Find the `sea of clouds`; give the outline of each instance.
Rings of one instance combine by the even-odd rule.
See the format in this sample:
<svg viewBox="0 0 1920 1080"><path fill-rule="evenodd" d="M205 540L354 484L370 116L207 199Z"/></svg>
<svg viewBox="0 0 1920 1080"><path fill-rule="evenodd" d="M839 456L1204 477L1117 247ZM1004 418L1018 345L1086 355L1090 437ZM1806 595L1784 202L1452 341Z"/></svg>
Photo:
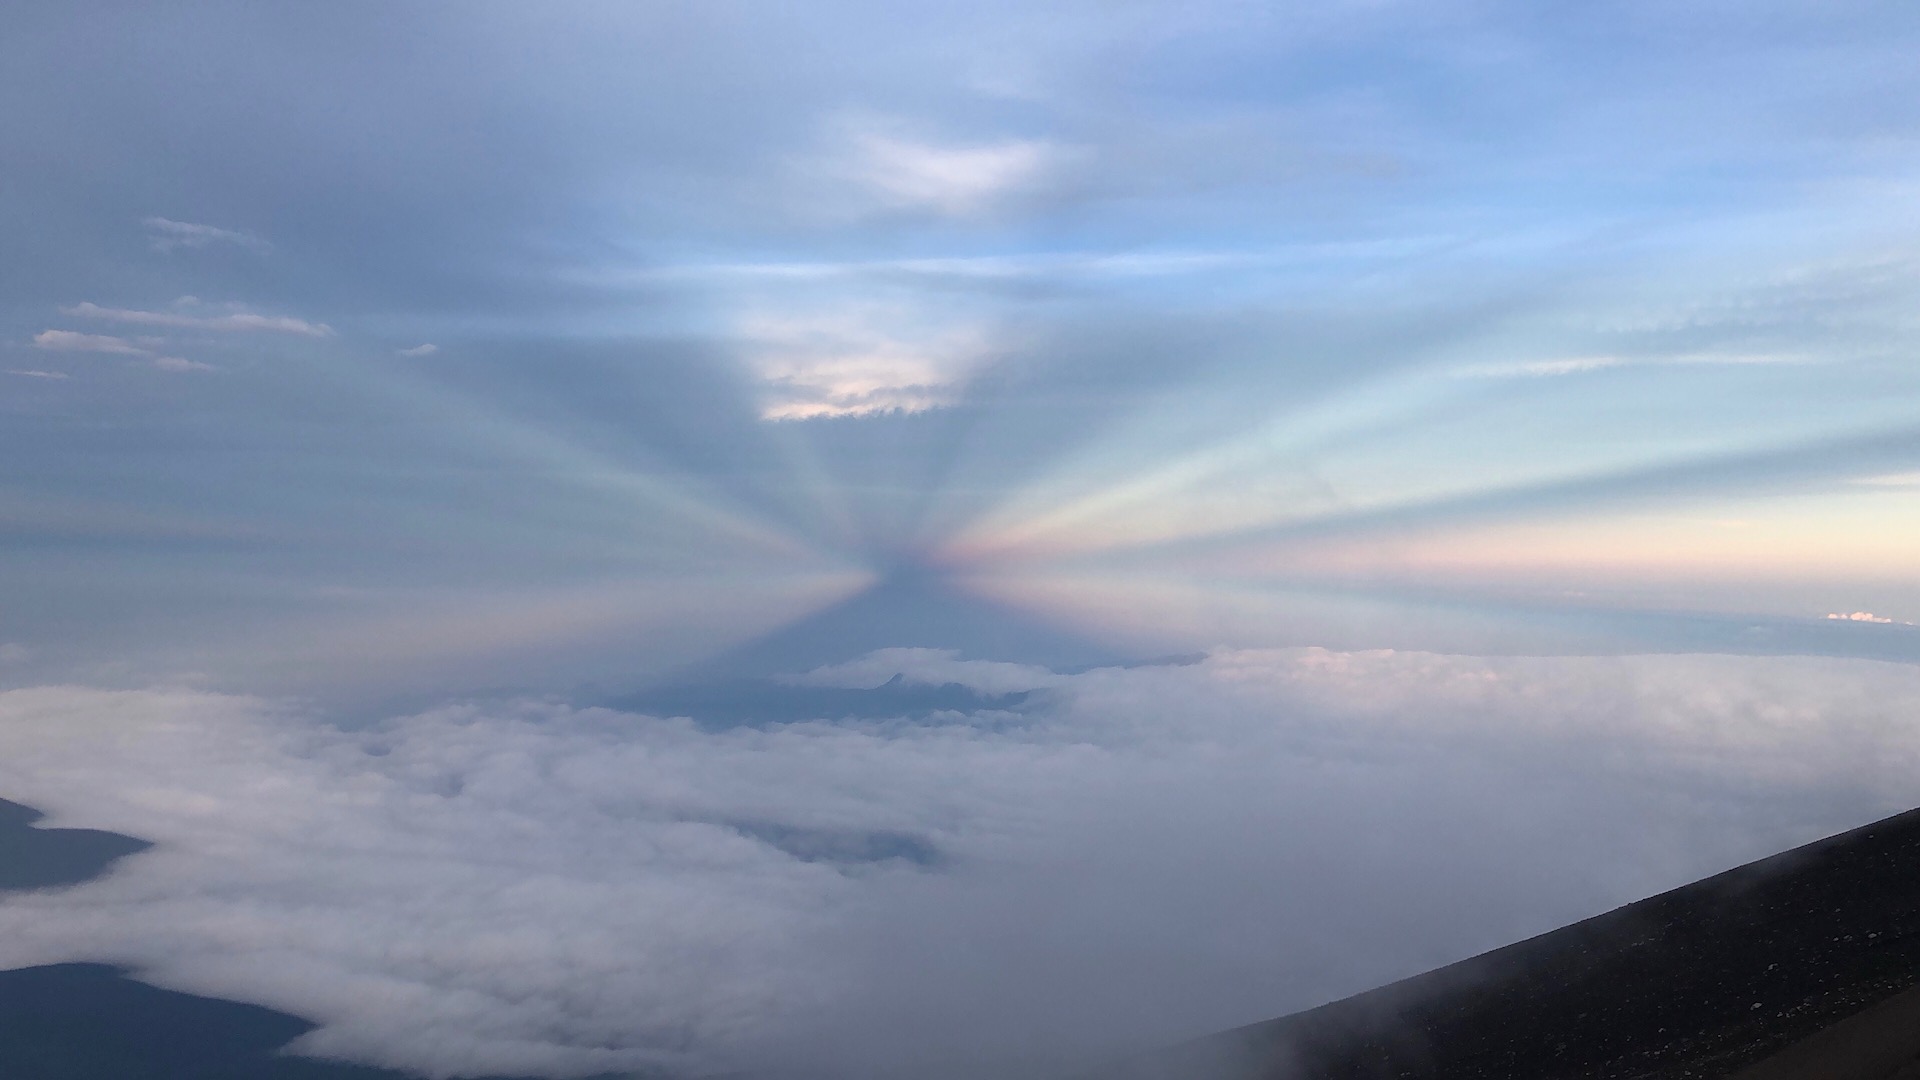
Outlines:
<svg viewBox="0 0 1920 1080"><path fill-rule="evenodd" d="M1033 1076L1295 1010L1475 953L1920 802L1920 667L1858 660L1677 655L1516 658L1294 649L1215 652L1199 663L1062 673L923 650L888 650L805 677L814 684L873 687L889 678L1033 694L1021 708L903 721L792 722L728 728L545 702L452 704L351 729L287 703L187 689L25 688L0 693L0 794L50 811L49 825L112 829L157 842L89 885L0 899L0 968L87 959L127 965L156 985L269 1005L319 1023L294 1049L429 1073L574 1076L659 1066L677 1073L809 1077Z"/></svg>

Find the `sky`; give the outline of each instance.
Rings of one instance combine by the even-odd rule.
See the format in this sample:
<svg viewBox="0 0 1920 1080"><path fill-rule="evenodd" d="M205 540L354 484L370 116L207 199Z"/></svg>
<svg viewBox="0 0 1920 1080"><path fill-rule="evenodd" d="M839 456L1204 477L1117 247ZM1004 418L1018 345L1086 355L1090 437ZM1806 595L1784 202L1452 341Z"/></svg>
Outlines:
<svg viewBox="0 0 1920 1080"><path fill-rule="evenodd" d="M0 899L1 963L121 962L160 985L273 1005L318 1022L307 1051L428 1072L1017 1076L1305 1008L1919 802L1906 703L1920 684L1920 11L1900 2L1121 2L1048 4L14 4L0 54L0 798L156 843L95 884Z"/></svg>

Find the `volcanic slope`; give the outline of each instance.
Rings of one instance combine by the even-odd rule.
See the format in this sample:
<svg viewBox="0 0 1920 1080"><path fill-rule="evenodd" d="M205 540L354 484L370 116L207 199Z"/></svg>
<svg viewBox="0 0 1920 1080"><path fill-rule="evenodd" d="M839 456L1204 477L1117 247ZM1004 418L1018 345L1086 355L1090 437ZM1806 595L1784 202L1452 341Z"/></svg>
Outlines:
<svg viewBox="0 0 1920 1080"><path fill-rule="evenodd" d="M1525 941L1328 1005L1209 1037L1091 1074L1089 1080L1626 1080L1630 1078L1734 1078L1738 1080L1920 1080L1920 810L1914 810L1762 860Z"/></svg>

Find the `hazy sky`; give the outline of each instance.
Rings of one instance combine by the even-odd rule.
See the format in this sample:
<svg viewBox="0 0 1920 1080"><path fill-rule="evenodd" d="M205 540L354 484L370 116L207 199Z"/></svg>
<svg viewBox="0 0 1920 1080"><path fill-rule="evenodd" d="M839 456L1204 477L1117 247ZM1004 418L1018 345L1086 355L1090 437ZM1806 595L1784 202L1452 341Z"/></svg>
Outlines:
<svg viewBox="0 0 1920 1080"><path fill-rule="evenodd" d="M0 44L0 675L4 737L35 748L98 705L159 741L148 757L60 742L60 786L13 766L0 796L159 841L105 903L132 939L47 900L48 956L149 963L175 986L257 998L322 1020L325 1046L417 1068L585 1070L661 1054L765 1063L892 1000L932 1047L1000 1033L1006 1058L1065 1060L1130 1034L1181 1037L1362 988L1920 798L1920 789L1855 767L1909 738L1859 687L1912 688L1920 636L1920 8L1902 1L1115 3L1072 4L10 4ZM316 973L317 996L249 981L192 928L227 904L330 888L374 923L412 902L379 860L429 848L453 870L422 888L493 896L488 827L547 843L572 825L611 840L550 871L654 889L659 911L715 903L679 936L643 918L605 940L669 964L570 1013L564 954L551 981L486 990L574 1018L499 1020L448 939L434 1046L412 1060L349 1015L366 988ZM689 671L765 675L868 662L866 687L941 663L978 682L992 661L1040 705L928 725L729 729L610 719L588 708ZM1432 834L1368 799L1430 799L1461 838L1513 813L1559 824L1619 813L1670 780L1685 792L1656 852L1632 852L1630 815L1593 827L1597 864L1581 884L1525 885L1571 871L1548 839L1503 853L1446 917L1411 899ZM263 788L373 792L284 827L360 837L335 887L232 859ZM1053 975L995 969L1024 955L991 914L1087 896L1085 880L1137 890L1138 903L1066 942ZM1500 711L1419 766L1394 755L1434 687L1486 678L1514 695ZM494 760L624 761L682 796L522 777L503 793L421 778ZM1358 814L1314 841L1310 797L1199 799L1211 753L1240 754ZM797 829L929 843L954 859L849 872L772 844ZM960 1025L955 1003L1022 980L1094 1003L1024 1044L1011 1004ZM1288 909L1272 890L1305 872L1321 892L1249 962L1174 913L1209 910L1243 931ZM924 987L834 919L865 903L884 935L926 941L952 910L962 946L925 961ZM1356 677L1303 705L1289 671L1317 656L1391 667L1389 705ZM1297 951L1335 931L1317 916L1400 928L1298 979ZM373 970L291 915L274 930L319 971ZM833 956L841 989L801 1008L784 978ZM1788 718L1757 692L1777 662L1811 666ZM544 921L621 908L557 891L524 909ZM1625 749L1604 778L1569 763L1588 739ZM1700 712L1714 750L1645 734ZM1191 667L1077 670L1092 661L1207 654ZM1133 679L1141 700L1096 717L1094 686ZM762 858L781 900L716 871ZM361 741L377 735L435 764L411 775ZM913 1055L847 1034L880 1073ZM1247 700L1240 657L1287 688ZM1392 715L1323 743L1313 732L1358 713ZM525 1025L513 1050L473 1049L499 1023ZM1323 772L1379 751L1396 763L1379 774ZM1784 746L1828 762L1785 779ZM1640 697L1607 697L1619 663ZM1094 851L1084 881L1061 857Z"/></svg>

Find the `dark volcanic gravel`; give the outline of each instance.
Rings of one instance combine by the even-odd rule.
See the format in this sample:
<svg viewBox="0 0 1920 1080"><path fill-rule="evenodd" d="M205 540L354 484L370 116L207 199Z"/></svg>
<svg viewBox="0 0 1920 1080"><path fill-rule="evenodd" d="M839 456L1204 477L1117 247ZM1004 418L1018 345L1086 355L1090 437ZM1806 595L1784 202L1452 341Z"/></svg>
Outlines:
<svg viewBox="0 0 1920 1080"><path fill-rule="evenodd" d="M1727 872L1553 932L1345 1000L1216 1036L1106 1072L1107 1077L1180 1077L1184 1080L1374 1080L1380 1078L1471 1080L1612 1080L1728 1076L1920 984L1920 809Z"/></svg>

